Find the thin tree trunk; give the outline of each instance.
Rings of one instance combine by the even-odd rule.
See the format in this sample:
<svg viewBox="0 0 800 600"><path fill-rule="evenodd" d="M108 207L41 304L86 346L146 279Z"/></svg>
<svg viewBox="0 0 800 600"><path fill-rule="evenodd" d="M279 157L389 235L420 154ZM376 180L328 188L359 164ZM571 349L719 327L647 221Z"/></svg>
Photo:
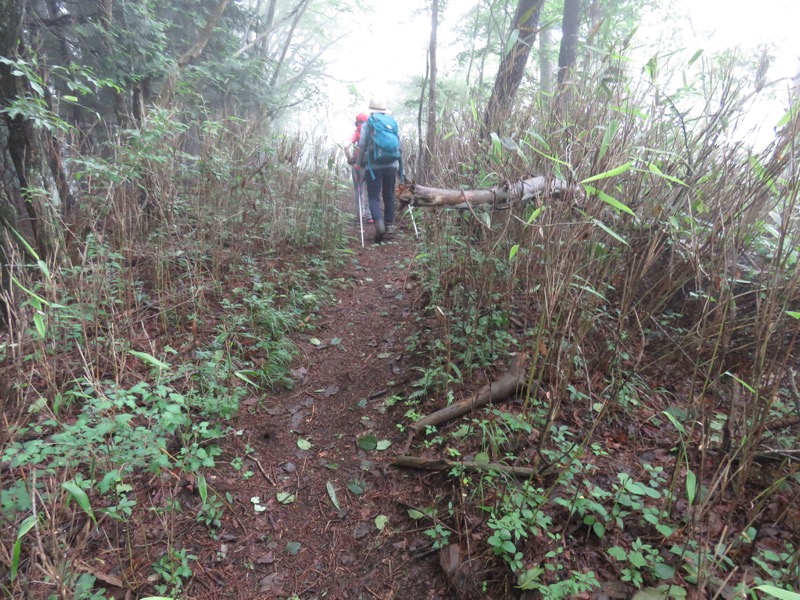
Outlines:
<svg viewBox="0 0 800 600"><path fill-rule="evenodd" d="M479 7L475 6L475 20L472 33L469 60L466 76L466 84L468 88L470 87L471 75L472 70L475 59L476 45L480 21L480 14Z"/></svg>
<svg viewBox="0 0 800 600"><path fill-rule="evenodd" d="M576 65L577 57L578 35L581 16L581 0L564 0L564 7L562 25L562 35L559 56L558 85L562 85L570 80L572 71Z"/></svg>
<svg viewBox="0 0 800 600"><path fill-rule="evenodd" d="M430 70L430 64L429 60L426 60L426 70L420 90L419 103L417 118L418 136L418 149L416 163L416 171L419 172L423 169L424 143L423 128L424 98Z"/></svg>
<svg viewBox="0 0 800 600"><path fill-rule="evenodd" d="M220 20L230 0L219 0L217 5L210 15L204 29L195 43L184 54L180 56L175 66L168 76L165 82L160 95L158 104L163 107L169 106L172 102L173 97L178 78L188 64L194 59L201 55L211 37L213 32Z"/></svg>
<svg viewBox="0 0 800 600"><path fill-rule="evenodd" d="M62 244L63 233L59 217L62 199L59 189L57 172L61 170L61 162L48 154L49 145L44 130L36 127L33 121L20 113L12 117L6 112L2 117L7 153L2 162L8 159L13 168L11 176L0 179L0 218L0 234L4 237L7 230L9 240L16 240L17 235L23 236L43 260L55 259ZM27 2L16 0L0 0L0 55L13 59L24 50L22 19ZM15 74L12 65L0 63L0 107L4 108L17 99L32 98L36 96L26 76ZM7 265L8 255L0 256L3 265Z"/></svg>
<svg viewBox="0 0 800 600"><path fill-rule="evenodd" d="M437 43L438 15L438 0L432 0L431 13L431 32L429 48L430 73L429 80L428 114L426 133L426 145L424 150L424 154L422 175L423 179L430 179L430 175L432 167L432 161L435 154L436 132L436 101L437 69L436 57Z"/></svg>
<svg viewBox="0 0 800 600"><path fill-rule="evenodd" d="M278 81L279 75L285 61L297 26L309 4L309 0L301 0L294 18L289 32L286 39L279 59L276 64L275 69L270 80L270 87L274 88Z"/></svg>
<svg viewBox="0 0 800 600"><path fill-rule="evenodd" d="M544 92L549 93L553 91L553 64L550 55L550 47L552 43L552 34L550 30L546 28L541 30L540 29L538 42L539 48L540 90Z"/></svg>
<svg viewBox="0 0 800 600"><path fill-rule="evenodd" d="M532 45L535 40L538 22L543 0L519 0L511 27L511 33L517 32L518 36L510 51L503 56L488 105L484 114L483 129L483 136L496 129L506 118L523 77Z"/></svg>

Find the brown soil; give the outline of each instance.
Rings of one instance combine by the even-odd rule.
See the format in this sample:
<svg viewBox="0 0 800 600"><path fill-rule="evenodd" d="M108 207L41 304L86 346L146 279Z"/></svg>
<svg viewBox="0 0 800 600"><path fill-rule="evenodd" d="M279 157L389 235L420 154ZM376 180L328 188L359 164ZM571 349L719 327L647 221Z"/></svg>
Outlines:
<svg viewBox="0 0 800 600"><path fill-rule="evenodd" d="M348 286L337 291L335 303L324 310L312 333L296 340L302 351L295 364L296 388L280 395L246 400L235 427L242 433L231 438L223 462L244 455L247 444L253 449L241 472L223 463L207 481L215 492L233 497L232 507L226 508L218 540L209 539L204 527L195 527L183 544L198 555L188 592L192 598L272 598L298 596L302 598L398 598L417 599L449 597L446 584L440 575L438 553L431 551L431 538L407 515L409 507L422 507L436 491L425 480L440 476L401 471L389 465L406 438L395 424L402 421L403 405L387 408L385 398L400 393L414 381L413 361L404 351L407 336L413 331L412 303L418 293L408 276L407 264L415 252L414 233L408 223L381 245L371 244L371 226L366 231L366 249L354 238L352 263L342 274ZM392 443L387 450L365 451L358 446L359 437L369 434ZM294 501L284 505L276 499L279 492L294 495ZM300 438L313 444L307 451L297 446ZM379 516L387 517L382 531L375 523ZM335 507L328 490L332 487L340 508ZM246 480L241 475L249 467L255 474ZM266 510L256 512L255 497Z"/></svg>

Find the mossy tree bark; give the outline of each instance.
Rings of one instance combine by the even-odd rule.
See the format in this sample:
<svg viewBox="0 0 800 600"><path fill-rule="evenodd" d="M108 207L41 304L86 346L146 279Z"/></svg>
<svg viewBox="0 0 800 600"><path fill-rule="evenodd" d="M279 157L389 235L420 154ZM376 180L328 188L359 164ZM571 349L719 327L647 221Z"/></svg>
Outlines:
<svg viewBox="0 0 800 600"><path fill-rule="evenodd" d="M16 246L21 236L43 261L57 258L63 240L63 229L59 213L62 206L62 193L59 181L65 181L57 146L48 132L30 116L25 114L25 103L17 106L17 110L9 111L15 101L21 99L46 100L35 93L28 78L12 65L2 61L0 65L0 108L3 112L0 122L0 164L3 168L0 178L0 272L0 294L8 289L10 277L8 269L13 255L12 244ZM12 60L25 57L24 33L22 24L27 2L18 0L0 0L0 56ZM27 252L24 244L18 244L20 252ZM5 312L5 305L1 305L0 311Z"/></svg>

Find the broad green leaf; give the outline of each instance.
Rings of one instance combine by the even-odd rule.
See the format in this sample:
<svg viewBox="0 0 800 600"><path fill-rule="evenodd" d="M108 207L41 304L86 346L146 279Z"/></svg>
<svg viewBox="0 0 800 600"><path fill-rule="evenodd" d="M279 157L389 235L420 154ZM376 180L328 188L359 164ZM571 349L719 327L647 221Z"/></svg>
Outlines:
<svg viewBox="0 0 800 600"><path fill-rule="evenodd" d="M386 439L382 440L379 440L376 445L376 449L380 451L382 451L386 450L390 447L392 443L390 440L384 440Z"/></svg>
<svg viewBox="0 0 800 600"><path fill-rule="evenodd" d="M95 523L96 521L88 496L85 491L78 486L74 481L62 482L62 488L68 492L81 508Z"/></svg>
<svg viewBox="0 0 800 600"><path fill-rule="evenodd" d="M371 434L368 434L363 436L358 439L358 446L362 449L366 451L372 451L376 449L378 441L375 435Z"/></svg>
<svg viewBox="0 0 800 600"><path fill-rule="evenodd" d="M518 587L524 590L539 589L540 585L541 577L545 572L545 569L541 567L536 567L529 569L518 578Z"/></svg>
<svg viewBox="0 0 800 600"><path fill-rule="evenodd" d="M673 578L675 574L675 568L665 563L660 562L656 562L653 566L653 571L656 576L662 580L669 580Z"/></svg>
<svg viewBox="0 0 800 600"><path fill-rule="evenodd" d="M588 183L594 181L605 179L617 176L622 174L630 170L633 166L633 162L628 162L624 164L612 169L585 179L580 182L582 184Z"/></svg>
<svg viewBox="0 0 800 600"><path fill-rule="evenodd" d="M133 350L129 350L130 354L138 358L144 362L158 368L166 370L170 368L170 365L159 360L154 357L148 353Z"/></svg>
<svg viewBox="0 0 800 600"><path fill-rule="evenodd" d="M793 592L782 589L775 586L764 584L766 585L761 585L754 588L780 600L800 600L800 593Z"/></svg>
<svg viewBox="0 0 800 600"><path fill-rule="evenodd" d="M626 240L619 235L599 220L592 218L592 222L603 230L609 235L618 241L627 246L629 245Z"/></svg>
<svg viewBox="0 0 800 600"><path fill-rule="evenodd" d="M511 248L509 254L509 260L511 260L515 257L518 252L519 248L519 244L514 244Z"/></svg>
<svg viewBox="0 0 800 600"><path fill-rule="evenodd" d="M258 384L248 377L248 375L257 375L258 373L252 370L240 370L234 372L235 376L237 377L246 383L260 389L260 387Z"/></svg>
<svg viewBox="0 0 800 600"><path fill-rule="evenodd" d="M380 514L375 519L375 525L378 530L383 531L385 527L389 520L388 516Z"/></svg>
<svg viewBox="0 0 800 600"><path fill-rule="evenodd" d="M632 550L628 555L628 559L632 566L641 568L647 565L647 561L642 553L638 551Z"/></svg>
<svg viewBox="0 0 800 600"><path fill-rule="evenodd" d="M12 559L10 571L10 580L14 581L18 572L19 560L21 552L22 538L33 528L37 520L37 515L30 515L21 522L12 551Z"/></svg>
<svg viewBox="0 0 800 600"><path fill-rule="evenodd" d="M408 509L408 514L410 518L414 520L418 520L425 517L424 513L421 512L415 509Z"/></svg>
<svg viewBox="0 0 800 600"><path fill-rule="evenodd" d="M543 211L545 208L545 206L541 206L534 210L531 214L527 220L526 224L529 225L533 223Z"/></svg>
<svg viewBox="0 0 800 600"><path fill-rule="evenodd" d="M45 262L41 260L37 260L37 265L44 276L49 279L50 275L49 270L46 263Z"/></svg>
<svg viewBox="0 0 800 600"><path fill-rule="evenodd" d="M208 492L207 483L206 479L204 475L199 475L197 478L197 488L203 504L207 504L207 496Z"/></svg>
<svg viewBox="0 0 800 600"><path fill-rule="evenodd" d="M609 555L619 561L624 562L626 558L627 554L624 549L618 546L615 546L608 549L607 552Z"/></svg>
<svg viewBox="0 0 800 600"><path fill-rule="evenodd" d="M309 341L312 345L317 346L321 345L321 340L320 340L317 338L310 338Z"/></svg>
<svg viewBox="0 0 800 600"><path fill-rule="evenodd" d="M33 316L34 322L37 332L42 339L44 339L46 334L46 328L43 317L42 313L37 311Z"/></svg>
<svg viewBox="0 0 800 600"><path fill-rule="evenodd" d="M288 492L278 492L276 496L277 501L282 504L289 504L293 503L296 499L296 495L292 493Z"/></svg>
<svg viewBox="0 0 800 600"><path fill-rule="evenodd" d="M256 513L260 513L266 511L268 507L260 504L259 502L254 502L253 505L254 510Z"/></svg>
<svg viewBox="0 0 800 600"><path fill-rule="evenodd" d="M606 193L588 185L583 185L588 194L594 194L603 201L621 212L625 212L635 217L635 212L627 206Z"/></svg>
<svg viewBox="0 0 800 600"><path fill-rule="evenodd" d="M682 180L673 176L668 175L664 173L653 163L649 163L648 168L650 172L660 177L677 184L687 187L689 185Z"/></svg>
<svg viewBox="0 0 800 600"><path fill-rule="evenodd" d="M747 383L729 371L727 371L723 374L731 377L751 393L757 395L755 389Z"/></svg>
<svg viewBox="0 0 800 600"><path fill-rule="evenodd" d="M691 469L687 469L686 480L686 484L687 498L689 505L693 505L696 496L697 486L697 482L695 473Z"/></svg>
<svg viewBox="0 0 800 600"><path fill-rule="evenodd" d="M474 462L477 463L483 464L487 464L490 462L490 458L487 452L481 452L475 455Z"/></svg>
<svg viewBox="0 0 800 600"><path fill-rule="evenodd" d="M312 446L312 443L307 439L303 438L299 438L296 443L297 443L298 448L302 450L310 450Z"/></svg>
<svg viewBox="0 0 800 600"><path fill-rule="evenodd" d="M27 294L32 300L35 300L40 303L38 306L33 307L39 309L42 306L52 306L49 302L31 290L27 289L17 278L12 275L11 280L14 284Z"/></svg>
<svg viewBox="0 0 800 600"><path fill-rule="evenodd" d="M607 302L607 300L601 293L597 291L593 288L589 286L575 283L570 283L569 285L576 288L581 289L593 295L594 295L602 300Z"/></svg>
<svg viewBox="0 0 800 600"><path fill-rule="evenodd" d="M351 480L347 482L347 487L350 492L356 495L362 495L365 491L365 486L362 482Z"/></svg>
<svg viewBox="0 0 800 600"><path fill-rule="evenodd" d="M592 528L595 534L598 538L602 538L604 535L606 530L605 526L601 523L597 521L592 525Z"/></svg>
<svg viewBox="0 0 800 600"><path fill-rule="evenodd" d="M33 248L28 242L15 228L9 228L6 230L10 230L20 242L26 250L37 262L42 260Z"/></svg>
<svg viewBox="0 0 800 600"><path fill-rule="evenodd" d="M655 525L655 529L664 537L670 537L674 533L675 529L672 527L665 524L659 523Z"/></svg>
<svg viewBox="0 0 800 600"><path fill-rule="evenodd" d="M669 411L663 411L662 414L664 414L673 425L678 431L681 435L685 435L685 429L682 424L678 422L675 416Z"/></svg>
<svg viewBox="0 0 800 600"><path fill-rule="evenodd" d="M788 124L793 117L800 109L800 100L796 101L778 122L775 127L777 129L781 128Z"/></svg>
<svg viewBox="0 0 800 600"><path fill-rule="evenodd" d="M796 311L785 311L787 315L791 317L796 319L800 319L800 312Z"/></svg>
<svg viewBox="0 0 800 600"><path fill-rule="evenodd" d="M695 62L701 57L704 51L703 49L698 49L693 55L688 62L687 66L691 66Z"/></svg>
<svg viewBox="0 0 800 600"><path fill-rule="evenodd" d="M302 546L302 543L297 541L291 541L287 543L286 548L287 553L293 556L297 555Z"/></svg>
<svg viewBox="0 0 800 600"><path fill-rule="evenodd" d="M337 498L336 491L331 481L326 482L326 488L330 499L333 505L337 510L341 510L341 508Z"/></svg>
<svg viewBox="0 0 800 600"><path fill-rule="evenodd" d="M598 155L598 160L603 158L606 153L618 130L620 125L619 121L615 119L612 119L605 131Z"/></svg>
<svg viewBox="0 0 800 600"><path fill-rule="evenodd" d="M569 163L561 160L554 156L546 154L535 147L529 144L528 144L531 149L538 154L544 158L556 164L561 166L570 167Z"/></svg>

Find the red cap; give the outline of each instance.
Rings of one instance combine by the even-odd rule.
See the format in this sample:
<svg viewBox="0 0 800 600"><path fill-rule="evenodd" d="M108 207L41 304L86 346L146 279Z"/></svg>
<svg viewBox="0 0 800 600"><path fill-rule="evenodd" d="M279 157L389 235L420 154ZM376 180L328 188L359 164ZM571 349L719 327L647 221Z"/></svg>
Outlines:
<svg viewBox="0 0 800 600"><path fill-rule="evenodd" d="M362 113L356 116L356 123L366 122L368 120L368 116L366 114Z"/></svg>

